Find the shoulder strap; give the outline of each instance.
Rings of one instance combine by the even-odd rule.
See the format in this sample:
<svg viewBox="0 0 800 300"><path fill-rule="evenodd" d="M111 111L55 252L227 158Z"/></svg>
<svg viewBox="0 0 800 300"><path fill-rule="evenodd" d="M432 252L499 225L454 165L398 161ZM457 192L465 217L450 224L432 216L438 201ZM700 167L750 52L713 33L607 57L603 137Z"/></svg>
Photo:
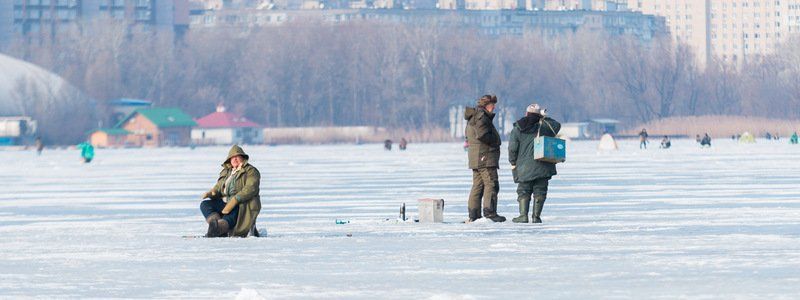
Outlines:
<svg viewBox="0 0 800 300"><path fill-rule="evenodd" d="M545 117L543 117L540 119L539 126L537 133L537 137L541 136L540 134L541 132L542 124L547 124L551 131L555 136L555 131L553 127L552 127L550 123L545 121Z"/></svg>

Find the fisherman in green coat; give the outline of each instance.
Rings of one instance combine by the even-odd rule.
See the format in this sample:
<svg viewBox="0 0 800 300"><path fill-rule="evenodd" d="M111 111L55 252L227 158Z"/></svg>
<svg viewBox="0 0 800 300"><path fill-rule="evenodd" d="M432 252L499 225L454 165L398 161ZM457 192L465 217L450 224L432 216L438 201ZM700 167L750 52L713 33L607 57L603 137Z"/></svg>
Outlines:
<svg viewBox="0 0 800 300"><path fill-rule="evenodd" d="M485 95L478 100L476 109L468 106L465 110L465 119L467 123L466 134L468 145L468 154L469 168L472 169L473 183L468 202L468 210L469 218L468 223L481 218L481 205L483 209L483 217L496 222L504 222L506 218L497 214L497 196L499 189L498 173L501 140L498 132L493 123L494 111L497 101L497 97L493 95Z"/></svg>
<svg viewBox="0 0 800 300"><path fill-rule="evenodd" d="M534 159L534 140L539 136L555 137L562 125L555 120L546 116L546 111L537 104L532 104L526 108L526 116L516 122L509 138L509 161L512 166L512 173L514 177L514 182L519 184L517 190L520 216L511 220L516 223L528 223L528 214L532 193L534 200L534 209L532 215L532 223L541 223L541 213L546 199L549 181L551 177L557 174L555 164Z"/></svg>
<svg viewBox="0 0 800 300"><path fill-rule="evenodd" d="M202 199L209 199L201 202L200 209L208 224L207 237L215 237L230 236L246 237L250 235L259 236L258 232L255 228L256 219L261 209L261 204L259 192L260 180L260 173L256 168L248 163L249 156L238 145L234 145L230 150L226 159L222 165L223 169L220 173L216 184L207 192L202 195Z"/></svg>

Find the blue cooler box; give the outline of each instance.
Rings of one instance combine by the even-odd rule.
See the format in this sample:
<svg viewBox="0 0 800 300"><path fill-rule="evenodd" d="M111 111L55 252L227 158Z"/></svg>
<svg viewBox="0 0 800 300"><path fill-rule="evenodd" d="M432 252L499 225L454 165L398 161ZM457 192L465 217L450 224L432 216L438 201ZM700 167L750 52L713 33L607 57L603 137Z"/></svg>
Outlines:
<svg viewBox="0 0 800 300"><path fill-rule="evenodd" d="M534 139L534 160L555 163L564 162L566 158L566 151L565 140L557 138L544 136L541 136Z"/></svg>

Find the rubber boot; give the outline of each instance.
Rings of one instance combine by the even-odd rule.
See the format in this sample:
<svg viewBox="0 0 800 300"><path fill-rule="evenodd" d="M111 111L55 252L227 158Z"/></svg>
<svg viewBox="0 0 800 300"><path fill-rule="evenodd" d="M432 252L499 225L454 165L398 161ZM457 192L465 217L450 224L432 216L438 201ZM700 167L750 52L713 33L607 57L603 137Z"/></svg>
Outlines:
<svg viewBox="0 0 800 300"><path fill-rule="evenodd" d="M546 196L535 196L534 199L534 209L532 215L532 223L542 223L541 216L541 215L546 198Z"/></svg>
<svg viewBox="0 0 800 300"><path fill-rule="evenodd" d="M519 206L520 216L516 217L511 220L515 223L528 223L529 221L527 214L528 214L531 200L526 200L528 201L521 201L519 202Z"/></svg>

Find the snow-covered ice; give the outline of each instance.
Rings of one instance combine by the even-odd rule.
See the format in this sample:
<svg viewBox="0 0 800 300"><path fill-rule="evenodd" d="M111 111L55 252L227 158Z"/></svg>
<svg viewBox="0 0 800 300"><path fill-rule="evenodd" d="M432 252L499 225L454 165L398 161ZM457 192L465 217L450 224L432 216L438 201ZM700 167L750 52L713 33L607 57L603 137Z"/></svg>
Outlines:
<svg viewBox="0 0 800 300"><path fill-rule="evenodd" d="M40 158L33 152L0 152L0 298L33 297L90 297L274 299L278 298L473 299L700 298L792 299L800 296L800 146L790 146L786 140L745 145L719 138L711 149L701 149L691 140L674 140L672 149L639 150L635 141L621 141L619 152L598 153L595 141L568 142L568 162L559 165L559 175L552 182L542 224L485 223L460 224L466 217L466 199L472 179L461 144L410 144L408 152L382 151L382 145L244 147L262 174L262 210L258 227L268 229L269 238L183 239L184 235L203 235L206 226L199 212L199 196L212 185L228 147L100 150L91 164L81 164L76 150L46 150ZM445 198L445 224L396 223L400 205L405 202L412 217L419 198ZM510 218L517 215L516 194L504 152L501 173L500 213ZM351 220L350 224L336 225L335 219Z"/></svg>

